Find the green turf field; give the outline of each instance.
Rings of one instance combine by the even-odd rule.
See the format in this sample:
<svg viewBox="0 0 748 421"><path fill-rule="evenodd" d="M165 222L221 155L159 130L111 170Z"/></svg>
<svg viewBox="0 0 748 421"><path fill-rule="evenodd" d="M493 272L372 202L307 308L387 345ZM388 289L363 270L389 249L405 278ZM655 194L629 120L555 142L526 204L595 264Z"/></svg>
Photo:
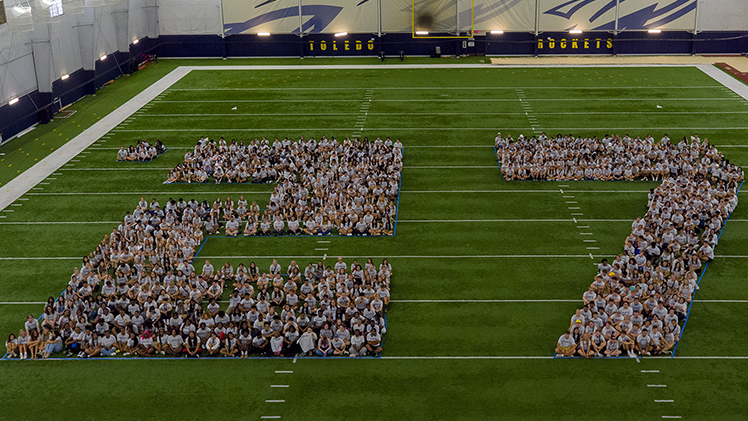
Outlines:
<svg viewBox="0 0 748 421"><path fill-rule="evenodd" d="M393 266L392 297L382 360L300 360L96 361L0 361L0 401L5 419L35 419L51 414L39 401L60 403L53 410L65 418L180 419L259 419L263 416L280 416L284 419L594 419L660 419L662 415L696 419L744 419L748 406L745 400L747 359L656 358L582 361L548 359L597 269L592 264L620 252L633 220L646 212L646 192L659 183L635 182L503 182L492 147L496 132L528 135L540 130L588 135L619 134L679 138L695 133L707 138L734 162L747 166L748 103L694 68L596 68L334 69L327 69L194 71L53 175L0 215L0 299L16 304L0 304L0 335L19 330L27 313L40 314L41 302L60 293L73 269L141 198L212 200L242 195L263 205L268 201L272 185L163 185L169 171L201 137L249 140L255 137L398 136L405 146L397 230L395 237L365 238L312 238L211 238L199 253L196 268L208 257L216 264L254 261L264 269L275 256L285 265L294 257L301 265L324 257L388 258ZM742 281L747 265L748 208L741 204L730 219L699 289L677 357L748 356L748 329L741 321L748 307L748 286ZM102 90L115 93L85 100L72 120L54 123L70 138L184 61L164 61ZM162 140L171 150L149 163L116 163L115 151L140 139ZM0 172L3 184L16 175L12 168L34 165L14 151L3 164L18 158L18 163ZM23 147L43 152L28 134Z"/></svg>

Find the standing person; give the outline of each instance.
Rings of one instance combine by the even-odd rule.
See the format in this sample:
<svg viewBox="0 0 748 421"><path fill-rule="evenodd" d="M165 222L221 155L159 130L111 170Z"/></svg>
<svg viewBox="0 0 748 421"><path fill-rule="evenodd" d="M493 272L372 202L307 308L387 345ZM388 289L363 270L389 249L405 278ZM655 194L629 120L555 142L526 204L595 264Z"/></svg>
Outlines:
<svg viewBox="0 0 748 421"><path fill-rule="evenodd" d="M38 334L39 326L39 322L34 318L32 314L27 315L27 320L25 323L26 334L30 335L32 330L36 330Z"/></svg>

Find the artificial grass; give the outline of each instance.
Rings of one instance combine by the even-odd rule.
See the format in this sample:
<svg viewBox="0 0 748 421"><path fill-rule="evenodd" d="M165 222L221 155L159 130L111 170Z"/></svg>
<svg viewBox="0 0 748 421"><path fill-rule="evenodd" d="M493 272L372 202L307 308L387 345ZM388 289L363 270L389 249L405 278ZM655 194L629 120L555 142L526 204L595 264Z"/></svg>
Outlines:
<svg viewBox="0 0 748 421"><path fill-rule="evenodd" d="M593 276L599 258L619 253L632 221L646 212L646 192L658 182L503 182L491 144L496 132L512 126L532 133L515 88L523 89L540 123L540 127L639 127L629 134L662 136L665 130L650 127L717 127L697 132L719 145L741 145L747 131L719 127L740 127L741 104L698 70L677 68L484 69L304 70L286 71L195 71L173 86L177 89L210 88L204 91L167 91L166 95L86 151L85 157L60 169L40 190L33 190L0 223L36 221L119 221L141 196L164 203L169 197L213 200L241 194L263 206L273 185L163 185L168 168L178 163L201 135L249 140L257 136L351 136L366 88L393 87L374 91L363 135L399 137L406 145L397 236L377 238L210 238L194 263L199 271L206 256L216 264L254 261L265 269L271 257L282 256L282 266L294 258L301 264L343 256L388 256L394 271L393 300L486 299L524 300L571 299L579 302L491 303L393 303L389 311L384 356L551 355L557 337L563 332ZM257 418L267 414L265 399L287 399L277 414L287 418L314 419L347 417L383 419L470 418L578 419L591 402L621 398L628 406L613 417L672 415L652 399L676 399L678 414L697 419L740 419L747 405L733 396L747 386L744 379L732 374L744 369L744 361L680 360L600 361L524 360L382 360L372 361L222 361L2 362L0 370L9 419L37 418L43 411L31 402L38 397L67 403L62 411L66 418L161 418L164 413L183 418ZM0 225L1 257L83 256L93 249L115 224ZM745 355L745 336L733 324L745 304L696 303L678 355ZM61 292L77 260L0 260L0 297L8 301L42 301ZM747 299L741 276L746 267L745 259L719 258L720 254L744 254L742 223L729 221L715 260L711 263L695 299ZM159 139L174 149L154 162L143 164L114 163L115 149L141 139ZM38 315L41 305L0 305L0 332L18 331L28 311ZM670 386L665 390L649 390L639 368L659 368ZM276 368L294 370L288 390L270 390ZM588 250L576 226L589 226L600 250ZM738 148L723 148L733 162L748 165L748 156ZM403 222L421 220L520 219L524 221L468 222ZM102 392L108 389L106 405L72 413L69 408L89 408ZM168 60L152 67L160 72L193 62ZM261 101L238 104L238 113L291 115L227 116L238 99ZM217 100L225 103L169 103L171 98ZM235 91L217 89L249 84L262 84L261 90ZM694 132L686 128L666 131L673 140ZM655 98L668 97L659 116L635 113L657 112ZM466 257L511 255L572 255L577 257ZM574 130L574 133L598 135L622 130ZM298 63L298 61L228 61L219 63ZM580 207L577 225L571 221L569 206ZM216 115L150 117L161 113ZM490 168L416 168L441 166L486 166ZM648 88L662 86L701 86L674 90ZM708 111L714 114L668 114L664 112ZM337 116L296 115L332 112L347 114ZM86 387L69 387L84 377ZM301 91L305 85L330 89ZM720 100L677 100L676 98L716 98ZM513 99L509 101L469 101L492 98ZM451 111L481 114L448 116ZM282 102L306 97L308 103ZM466 86L512 89L461 89ZM403 87L434 87L433 91ZM740 205L732 218L743 214ZM191 131L156 131L174 128Z"/></svg>

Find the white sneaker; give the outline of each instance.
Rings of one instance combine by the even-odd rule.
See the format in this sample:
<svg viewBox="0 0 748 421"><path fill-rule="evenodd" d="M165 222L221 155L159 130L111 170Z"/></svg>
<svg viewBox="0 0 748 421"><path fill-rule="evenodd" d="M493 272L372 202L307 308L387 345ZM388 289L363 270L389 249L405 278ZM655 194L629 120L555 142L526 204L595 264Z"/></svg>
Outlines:
<svg viewBox="0 0 748 421"><path fill-rule="evenodd" d="M132 355L128 352L126 352L121 355L126 356Z"/></svg>
<svg viewBox="0 0 748 421"><path fill-rule="evenodd" d="M160 354L165 355L165 352L163 351L160 352L162 353Z"/></svg>

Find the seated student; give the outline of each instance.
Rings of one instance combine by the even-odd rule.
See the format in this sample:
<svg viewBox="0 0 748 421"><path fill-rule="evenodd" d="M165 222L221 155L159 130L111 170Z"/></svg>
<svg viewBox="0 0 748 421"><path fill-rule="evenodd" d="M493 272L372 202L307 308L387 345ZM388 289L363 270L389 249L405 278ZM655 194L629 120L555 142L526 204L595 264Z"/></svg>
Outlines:
<svg viewBox="0 0 748 421"><path fill-rule="evenodd" d="M585 358L592 358L595 354L594 350L592 347L591 335L589 333L581 334L578 344L577 350L577 354Z"/></svg>
<svg viewBox="0 0 748 421"><path fill-rule="evenodd" d="M355 227L353 230L353 234L356 235L360 235L364 236L368 235L368 226L365 221L361 218L356 222Z"/></svg>
<svg viewBox="0 0 748 421"><path fill-rule="evenodd" d="M238 352L239 354L238 342L235 336L232 332L229 332L224 341L223 347L220 351L220 353L227 357L234 357Z"/></svg>
<svg viewBox="0 0 748 421"><path fill-rule="evenodd" d="M123 161L127 160L128 154L128 152L123 145L122 145L117 153L117 161Z"/></svg>
<svg viewBox="0 0 748 421"><path fill-rule="evenodd" d="M208 340L205 344L205 349L208 353L208 357L215 357L219 355L221 347L221 342L216 333L214 331Z"/></svg>
<svg viewBox="0 0 748 421"><path fill-rule="evenodd" d="M138 355L141 348L139 340L137 334L133 331L128 332L124 332L118 333L117 345L123 356ZM121 335L127 336L124 340L120 339Z"/></svg>
<svg viewBox="0 0 748 421"><path fill-rule="evenodd" d="M373 329L366 334L366 347L367 351L375 355L379 354L382 350L381 343L381 337L377 330Z"/></svg>
<svg viewBox="0 0 748 421"><path fill-rule="evenodd" d="M299 221L296 220L295 216L291 216L288 222L288 234L293 235L297 235L301 233L301 231L299 228Z"/></svg>
<svg viewBox="0 0 748 421"><path fill-rule="evenodd" d="M247 358L250 350L252 339L249 329L241 329L241 333L237 339L237 345L239 352L240 358Z"/></svg>
<svg viewBox="0 0 748 421"><path fill-rule="evenodd" d="M607 343L606 348L604 352L605 356L610 357L616 357L620 355L622 351L621 350L621 345L618 339L618 333L614 333L611 338Z"/></svg>
<svg viewBox="0 0 748 421"><path fill-rule="evenodd" d="M26 345L31 359L36 359L40 352L41 340L38 330L31 330L28 337L28 341Z"/></svg>
<svg viewBox="0 0 748 421"><path fill-rule="evenodd" d="M261 334L259 330L255 329L252 333L253 338L250 347L250 352L256 352L262 355L267 355L269 347L269 342L267 338Z"/></svg>
<svg viewBox="0 0 748 421"><path fill-rule="evenodd" d="M647 330L643 329L640 334L636 337L635 342L635 347L636 351L641 355L651 355L651 352L654 348L652 343L652 339L649 335Z"/></svg>
<svg viewBox="0 0 748 421"><path fill-rule="evenodd" d="M78 353L78 357L83 358L87 358L95 356L99 354L101 350L101 346L99 342L99 337L98 333L94 332L88 340L85 345L82 352Z"/></svg>
<svg viewBox="0 0 748 421"><path fill-rule="evenodd" d="M333 355L340 356L347 354L346 346L346 342L338 334L334 334L332 339L331 344L333 348Z"/></svg>
<svg viewBox="0 0 748 421"><path fill-rule="evenodd" d="M276 357L281 356L284 352L284 347L285 343L280 331L274 330L269 340L270 344L270 351L272 355Z"/></svg>
<svg viewBox="0 0 748 421"><path fill-rule="evenodd" d="M316 354L320 356L325 357L332 355L334 351L330 341L327 336L322 336L319 341L318 346L316 350Z"/></svg>
<svg viewBox="0 0 748 421"><path fill-rule="evenodd" d="M660 351L663 353L668 353L668 354L672 353L671 348L675 345L676 341L674 334L671 332L670 327L666 326L663 329L663 333L660 342Z"/></svg>
<svg viewBox="0 0 748 421"><path fill-rule="evenodd" d="M161 351L162 355L174 356L178 356L182 353L183 347L183 341L182 337L178 333L177 328L172 328L169 335L165 336L165 341L162 345L162 349Z"/></svg>
<svg viewBox="0 0 748 421"><path fill-rule="evenodd" d="M273 235L277 236L279 235L283 235L285 231L284 230L285 224L281 218L279 217L281 216L276 216L276 218L274 222L273 223Z"/></svg>
<svg viewBox="0 0 748 421"><path fill-rule="evenodd" d="M10 358L14 358L19 355L18 354L17 352L19 348L18 345L18 341L16 336L12 333L11 333L8 338L8 339L5 344L6 350L9 355Z"/></svg>
<svg viewBox="0 0 748 421"><path fill-rule="evenodd" d="M257 234L257 225L256 221L254 217L250 216L248 219L243 232L244 236L252 236Z"/></svg>
<svg viewBox="0 0 748 421"><path fill-rule="evenodd" d="M264 215L263 217L260 226L261 232L260 230L260 235L266 236L270 235L272 231L271 230L272 225L268 221Z"/></svg>
<svg viewBox="0 0 748 421"><path fill-rule="evenodd" d="M576 349L576 344L574 340L571 336L569 329L559 339L555 352L560 355L568 357L573 356Z"/></svg>
<svg viewBox="0 0 748 421"><path fill-rule="evenodd" d="M43 352L42 357L43 359L49 358L50 355L54 353L61 352L63 349L63 342L62 338L58 332L53 330L53 331L48 332L49 334L45 343Z"/></svg>
<svg viewBox="0 0 748 421"><path fill-rule="evenodd" d="M349 349L349 353L351 357L358 357L365 356L367 349L365 345L366 340L361 331L355 328L354 334L351 338L351 345Z"/></svg>
<svg viewBox="0 0 748 421"><path fill-rule="evenodd" d="M241 226L240 221L236 219L233 215L231 215L225 226L225 232L226 236L231 236L236 237L238 234L239 230Z"/></svg>
<svg viewBox="0 0 748 421"><path fill-rule="evenodd" d="M115 346L117 341L115 336L111 334L111 330L107 330L104 334L104 336L100 337L99 341L100 347L100 354L104 356L112 356L116 354L117 350Z"/></svg>
<svg viewBox="0 0 748 421"><path fill-rule="evenodd" d="M74 354L80 355L81 352L86 343L86 334L84 333L79 325L76 325L74 332L70 336L65 342L65 346L67 347L68 353L67 352L68 358ZM19 345L20 347L20 340Z"/></svg>
<svg viewBox="0 0 748 421"><path fill-rule="evenodd" d="M311 327L308 327L305 332L301 336L298 341L299 347L303 356L307 355L317 348L317 336Z"/></svg>

